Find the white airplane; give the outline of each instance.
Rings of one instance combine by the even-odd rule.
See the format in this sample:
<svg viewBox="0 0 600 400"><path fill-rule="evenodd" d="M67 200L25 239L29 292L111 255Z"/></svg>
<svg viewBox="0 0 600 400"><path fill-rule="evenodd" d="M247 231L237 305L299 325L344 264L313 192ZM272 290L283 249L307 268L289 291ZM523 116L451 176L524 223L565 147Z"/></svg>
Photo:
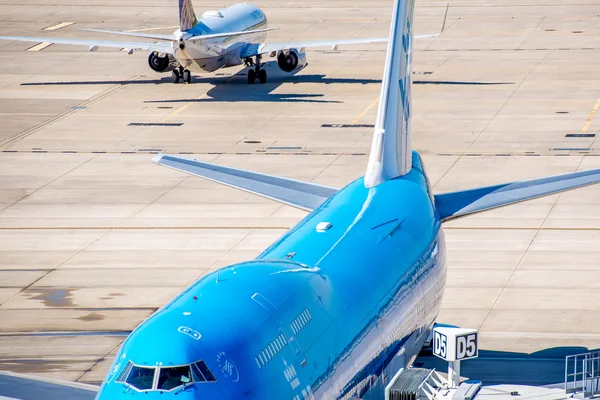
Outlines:
<svg viewBox="0 0 600 400"><path fill-rule="evenodd" d="M305 48L330 46L336 50L338 45L386 42L389 38L362 38L276 43L265 44L267 33L275 28L267 28L267 18L260 8L246 3L236 4L220 10L205 12L199 21L196 17L191 0L179 0L179 16L180 28L171 35L114 31L94 29L84 29L90 31L160 40L156 42L123 42L100 40L15 36L0 36L0 40L10 40L32 42L47 42L51 43L89 46L90 52L102 47L126 49L128 55L137 50L150 51L148 62L151 69L159 73L172 71L173 83L191 83L191 72L212 72L224 67L238 66L244 63L252 68L248 72L248 83L267 83L267 73L262 64L263 55L276 56L278 67L287 72L296 72L307 66ZM440 34L419 35L414 38L434 37Z"/></svg>

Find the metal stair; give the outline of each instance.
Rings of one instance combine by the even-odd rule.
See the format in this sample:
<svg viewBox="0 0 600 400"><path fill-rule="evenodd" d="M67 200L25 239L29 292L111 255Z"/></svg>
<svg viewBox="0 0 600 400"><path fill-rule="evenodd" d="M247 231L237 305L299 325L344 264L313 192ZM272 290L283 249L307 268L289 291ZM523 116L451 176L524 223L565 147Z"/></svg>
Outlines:
<svg viewBox="0 0 600 400"><path fill-rule="evenodd" d="M438 391L443 388L444 380L435 370L416 368L407 368L400 374L395 382L391 386L388 394L386 394L386 400L418 400L423 399L432 400Z"/></svg>
<svg viewBox="0 0 600 400"><path fill-rule="evenodd" d="M592 398L600 396L600 351L579 354L565 357L565 390L566 394L572 394L576 397L583 398Z"/></svg>

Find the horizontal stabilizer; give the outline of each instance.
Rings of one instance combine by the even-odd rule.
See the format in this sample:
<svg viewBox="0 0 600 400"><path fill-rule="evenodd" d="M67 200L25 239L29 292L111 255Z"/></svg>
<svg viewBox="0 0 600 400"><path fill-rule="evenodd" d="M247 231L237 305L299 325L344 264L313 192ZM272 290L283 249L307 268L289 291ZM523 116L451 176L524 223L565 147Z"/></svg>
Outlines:
<svg viewBox="0 0 600 400"><path fill-rule="evenodd" d="M185 39L192 42L205 40L221 38L225 38L244 35L260 33L276 30L280 28L265 28L263 29L249 30L245 31L229 32L224 33L208 34L195 36Z"/></svg>
<svg viewBox="0 0 600 400"><path fill-rule="evenodd" d="M436 207L440 215L440 220L445 221L475 213L553 194L594 184L600 183L600 169L592 170L536 179L467 190L452 193L440 194L435 196Z"/></svg>
<svg viewBox="0 0 600 400"><path fill-rule="evenodd" d="M155 163L197 176L238 189L264 197L307 211L311 211L319 206L338 191L337 189L307 182L284 178L201 162L177 156L159 154L153 159Z"/></svg>

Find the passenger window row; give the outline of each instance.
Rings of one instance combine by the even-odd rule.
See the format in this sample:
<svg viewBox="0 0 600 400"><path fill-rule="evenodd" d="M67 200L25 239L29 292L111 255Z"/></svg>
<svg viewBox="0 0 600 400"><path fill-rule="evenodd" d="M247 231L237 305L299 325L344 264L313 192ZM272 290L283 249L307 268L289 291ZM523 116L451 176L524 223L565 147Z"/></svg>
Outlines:
<svg viewBox="0 0 600 400"><path fill-rule="evenodd" d="M291 322L290 326L294 334L295 335L296 335L312 320L312 316L309 311L306 307L303 312Z"/></svg>
<svg viewBox="0 0 600 400"><path fill-rule="evenodd" d="M147 391L151 390L166 391L170 391L186 385L202 382L215 382L216 379L206 364L202 361L186 365L169 367L164 367L160 366L156 367L138 366L129 361L117 378L115 382L126 384L139 391Z"/></svg>
<svg viewBox="0 0 600 400"><path fill-rule="evenodd" d="M260 370L286 346L288 342L283 333L281 333L270 343L255 357L255 362Z"/></svg>

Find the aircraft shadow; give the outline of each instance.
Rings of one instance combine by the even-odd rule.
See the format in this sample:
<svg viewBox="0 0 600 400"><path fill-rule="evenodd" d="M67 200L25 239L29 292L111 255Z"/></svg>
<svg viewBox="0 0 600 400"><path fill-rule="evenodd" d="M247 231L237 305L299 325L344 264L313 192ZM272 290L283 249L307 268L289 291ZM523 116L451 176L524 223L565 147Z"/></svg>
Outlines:
<svg viewBox="0 0 600 400"><path fill-rule="evenodd" d="M224 74L207 77L193 76L193 83L201 83L213 85L204 98L196 99L149 100L144 103L199 103L222 102L283 102L306 103L342 103L342 101L324 99L324 94L312 93L272 93L280 86L285 83L298 84L312 83L323 84L355 84L359 85L380 84L381 79L328 77L321 74L298 74L299 71L290 73L282 71L277 65L275 61L269 61L262 66L268 72L268 83L262 84L247 85L247 74L249 67L244 68L233 75ZM49 86L106 85L139 85L150 84L154 85L166 83L171 84L171 78L169 74L158 79L120 80L92 81L53 82L44 82L22 83L21 86ZM512 84L515 82L485 82L463 81L431 81L420 80L412 82L417 85L503 85Z"/></svg>
<svg viewBox="0 0 600 400"><path fill-rule="evenodd" d="M216 86L209 91L209 98L202 101L257 101L255 97L264 97L266 91L272 91L277 87L284 83L300 84L305 83L332 84L357 84L364 85L381 83L381 79L357 78L347 78L327 77L321 74L297 74L304 69L289 73L282 71L277 65L276 61L270 61L263 64L263 68L268 72L268 83L264 85L259 84L247 85L247 75L249 67L244 68L232 75L224 73L206 77L193 75L193 83L204 83ZM28 83L22 83L21 86L67 86L90 85L143 85L172 84L170 74L166 74L160 78L129 80L81 81L32 82ZM514 82L488 82L466 81L442 81L414 80L413 84L420 85L505 85L514 84ZM238 88L235 89L235 96L225 96L221 99L222 94L218 88L222 86L226 88L233 86L239 87L240 85L248 87L242 91ZM270 94L268 98L261 101L288 101L292 98L310 97L312 96L280 96ZM244 96L248 96L248 100L244 100ZM318 97L323 95L314 95L313 97Z"/></svg>
<svg viewBox="0 0 600 400"><path fill-rule="evenodd" d="M484 385L508 384L537 386L563 384L565 379L565 356L578 354L599 350L582 347L570 347L566 346L546 349L529 354L525 353L488 350L479 350L479 358L461 362L461 376L482 381ZM447 373L447 362L433 355L430 350L424 350L416 360L414 366L428 368L434 368L440 372Z"/></svg>
<svg viewBox="0 0 600 400"><path fill-rule="evenodd" d="M165 76L159 79L123 80L83 81L64 81L42 82L29 82L21 83L20 86L74 86L97 85L125 85L172 84L170 77ZM382 81L379 79L343 78L329 78L324 75L316 74L308 75L291 75L285 78L275 80L271 79L269 83L293 83L291 84L306 83L335 84L378 84ZM418 85L442 85L475 86L508 85L514 84L514 82L488 82L466 81L429 81L417 80L412 83ZM224 76L202 77L194 76L193 83L204 83L216 85L237 85L241 83L236 81L230 76ZM247 85L245 79L245 75L237 74L233 77L238 77L243 78L243 84Z"/></svg>

